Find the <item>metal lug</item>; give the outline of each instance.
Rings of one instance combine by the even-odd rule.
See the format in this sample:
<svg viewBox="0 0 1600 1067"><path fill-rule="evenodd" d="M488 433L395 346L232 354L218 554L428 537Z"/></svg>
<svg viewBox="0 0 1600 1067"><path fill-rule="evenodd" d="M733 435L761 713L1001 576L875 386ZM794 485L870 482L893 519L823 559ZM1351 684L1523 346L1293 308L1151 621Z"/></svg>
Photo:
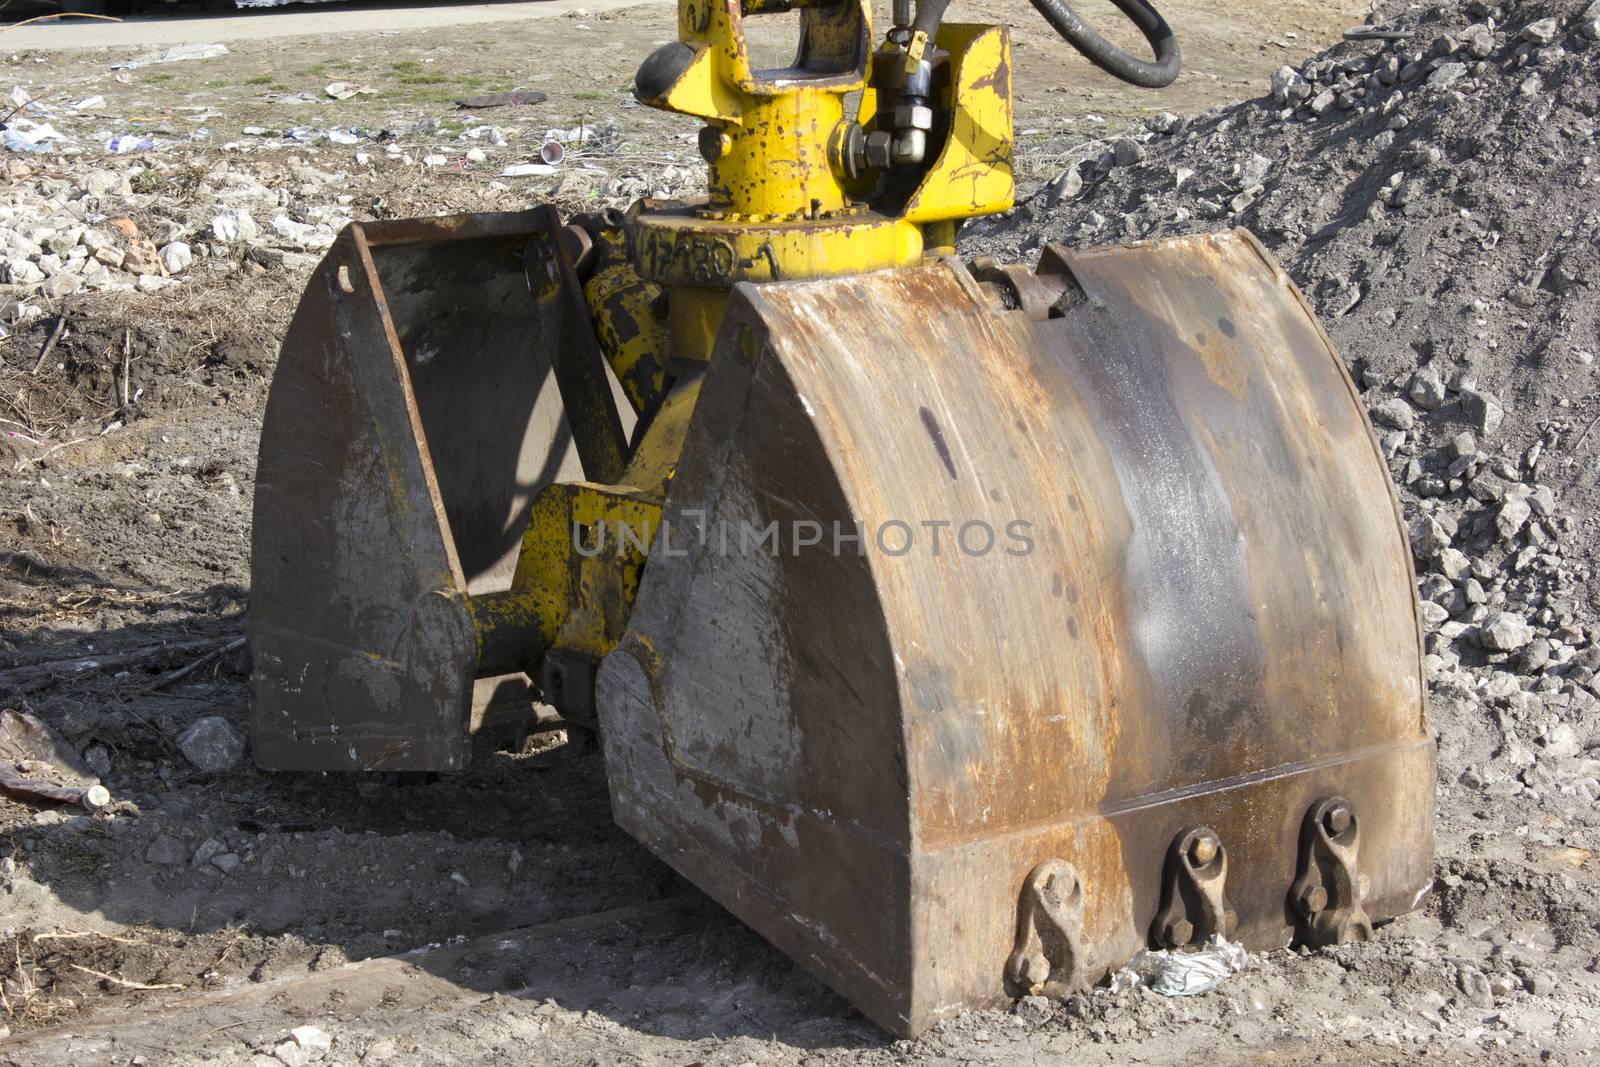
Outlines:
<svg viewBox="0 0 1600 1067"><path fill-rule="evenodd" d="M1297 940L1306 945L1325 946L1371 939L1373 927L1363 907L1363 880L1358 869L1359 825L1350 803L1342 797L1330 796L1318 801L1308 812L1302 828L1298 874L1290 889L1289 902L1298 920Z"/></svg>
<svg viewBox="0 0 1600 1067"><path fill-rule="evenodd" d="M1226 903L1227 854L1215 830L1202 826L1188 829L1177 835L1169 849L1163 877L1162 904L1156 915L1151 934L1152 940L1161 948L1180 948L1197 940L1206 941L1215 936L1229 936L1237 919Z"/></svg>
<svg viewBox="0 0 1600 1067"><path fill-rule="evenodd" d="M1015 947L1005 966L1006 979L1017 995L1040 994L1060 996L1086 985L1087 964L1084 955L1084 891L1075 867L1064 861L1052 858L1037 865L1029 874L1022 889Z"/></svg>

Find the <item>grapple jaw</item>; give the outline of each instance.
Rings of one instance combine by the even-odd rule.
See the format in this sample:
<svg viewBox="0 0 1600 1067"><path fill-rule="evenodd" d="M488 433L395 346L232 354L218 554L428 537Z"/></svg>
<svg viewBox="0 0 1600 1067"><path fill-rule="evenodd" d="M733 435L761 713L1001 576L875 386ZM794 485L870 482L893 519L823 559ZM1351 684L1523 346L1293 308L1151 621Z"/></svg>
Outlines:
<svg viewBox="0 0 1600 1067"><path fill-rule="evenodd" d="M1301 297L1252 237L1242 232L1077 253L1050 250L1040 271L978 280L954 262L835 279L735 289L625 637L599 670L597 701L615 817L624 828L892 1032L909 1036L962 1009L1094 981L1149 944L1180 946L1215 932L1257 948L1352 938L1415 905L1431 878L1433 746L1424 723L1419 628L1406 542L1384 464L1348 375Z"/></svg>
<svg viewBox="0 0 1600 1067"><path fill-rule="evenodd" d="M553 379L551 352L594 343L574 281L540 301L530 294L525 255L531 241L554 247L561 222L552 208L527 212L351 225L312 276L286 337L264 418L254 509L250 639L253 752L267 769L439 771L464 768L472 733L499 708L531 709L526 676L478 679L479 642L470 599L508 585L531 502L545 484L583 476L565 410Z"/></svg>

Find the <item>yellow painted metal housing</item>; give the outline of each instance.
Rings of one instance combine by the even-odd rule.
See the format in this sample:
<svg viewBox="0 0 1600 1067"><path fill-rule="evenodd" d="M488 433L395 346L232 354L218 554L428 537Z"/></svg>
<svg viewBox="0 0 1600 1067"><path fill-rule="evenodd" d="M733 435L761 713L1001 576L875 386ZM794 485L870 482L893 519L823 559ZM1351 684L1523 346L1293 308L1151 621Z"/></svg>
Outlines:
<svg viewBox="0 0 1600 1067"><path fill-rule="evenodd" d="M763 0L681 0L678 44L664 47L640 70L639 97L646 104L704 120L700 146L708 162L708 196L697 203L642 203L596 237L596 265L585 283L585 298L604 354L643 425L620 485L552 485L535 503L512 588L475 611L480 627L530 627L529 654L559 649L597 659L611 649L631 607L644 552L624 544L584 557L574 549L595 526L652 533L698 396L699 370L710 355L731 287L907 267L953 250L958 220L1006 210L1014 203L1009 35L1003 26L943 25L927 54L943 63L929 161L908 173L855 174L841 159L840 146L850 129L888 129L873 71L905 64L905 49L887 41L872 55L870 0L801 5L801 40L795 65L777 70L752 69L742 21L763 11Z"/></svg>

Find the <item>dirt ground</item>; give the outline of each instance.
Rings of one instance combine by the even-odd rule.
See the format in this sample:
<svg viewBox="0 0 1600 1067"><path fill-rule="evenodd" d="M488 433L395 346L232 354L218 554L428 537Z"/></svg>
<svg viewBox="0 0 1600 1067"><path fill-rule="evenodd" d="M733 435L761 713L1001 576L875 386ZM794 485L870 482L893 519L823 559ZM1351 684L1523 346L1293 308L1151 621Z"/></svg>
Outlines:
<svg viewBox="0 0 1600 1067"><path fill-rule="evenodd" d="M169 675L240 636L248 593L249 520L258 427L279 339L321 244L345 220L515 207L548 197L572 208L697 187L693 129L628 102L634 66L673 31L673 7L650 6L422 32L388 30L364 12L337 38L234 41L227 56L112 70L142 48L21 52L0 59L5 77L57 108L48 118L73 141L55 154L6 156L7 226L86 200L91 214L194 245L195 263L158 291L77 292L57 301L9 289L0 392L0 701L46 720L102 771L115 803L100 815L0 800L0 1060L17 1064L495 1063L717 1065L1037 1063L1584 1063L1600 1012L1600 886L1591 870L1596 830L1530 802L1457 789L1441 818L1437 892L1373 943L1309 955L1269 953L1204 997L1167 999L1141 989L1077 997L1042 1014L973 1012L912 1043L891 1040L611 826L600 756L551 733L516 752L483 752L470 773L430 782L258 773L249 764L203 773L179 752L178 737L207 715L244 726L244 657L230 650L179 679ZM1181 3L1170 8L1191 72L1176 88L1148 95L1117 87L1056 41L1024 2L981 0L956 13L1014 25L1020 174L1030 192L1159 110L1186 115L1264 93L1272 70L1302 61L1366 15L1366 5ZM505 165L529 161L547 133L582 127L556 175L501 178ZM515 88L547 92L534 107L467 114L450 106L459 95ZM210 234L218 212L249 207L269 239L246 248ZM129 132L156 144L128 158L108 155L103 143ZM375 91L337 102L323 88L341 80ZM327 1051L289 1035L307 1025L331 1037ZM38 356L63 313L70 324L47 360Z"/></svg>

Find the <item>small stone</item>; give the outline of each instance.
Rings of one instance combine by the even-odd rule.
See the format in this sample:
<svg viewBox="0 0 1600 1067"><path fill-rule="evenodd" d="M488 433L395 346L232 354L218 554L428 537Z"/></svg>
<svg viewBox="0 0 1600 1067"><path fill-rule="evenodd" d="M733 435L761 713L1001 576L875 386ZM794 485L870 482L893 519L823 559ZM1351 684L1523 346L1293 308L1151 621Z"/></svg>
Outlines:
<svg viewBox="0 0 1600 1067"><path fill-rule="evenodd" d="M1582 17L1579 26L1579 30L1583 35L1591 40L1600 41L1600 5L1592 5Z"/></svg>
<svg viewBox="0 0 1600 1067"><path fill-rule="evenodd" d="M1439 553L1438 562L1440 572L1455 583L1461 581L1470 573L1471 561L1465 554L1454 548L1445 548Z"/></svg>
<svg viewBox="0 0 1600 1067"><path fill-rule="evenodd" d="M214 857L224 854L228 851L226 844L216 837L207 837L196 849L190 859L191 865L198 868L208 865Z"/></svg>
<svg viewBox="0 0 1600 1067"><path fill-rule="evenodd" d="M1183 120L1178 116L1170 112L1163 111L1155 114L1146 119L1145 126L1152 132L1165 135L1175 133L1182 124Z"/></svg>
<svg viewBox="0 0 1600 1067"><path fill-rule="evenodd" d="M1467 75L1468 70L1465 64L1458 62L1448 62L1442 64L1434 70L1427 80L1429 85L1441 88L1445 88L1453 85Z"/></svg>
<svg viewBox="0 0 1600 1067"><path fill-rule="evenodd" d="M161 834L156 837L146 851L144 857L145 861L154 864L171 866L184 864L189 858L188 850L177 838L166 834Z"/></svg>
<svg viewBox="0 0 1600 1067"><path fill-rule="evenodd" d="M216 240L225 244L241 241L249 241L259 236L259 228L248 211L234 210L223 212L214 217L211 224L212 233Z"/></svg>
<svg viewBox="0 0 1600 1067"><path fill-rule="evenodd" d="M94 771L97 776L103 779L110 773L111 765L109 754L103 745L93 745L83 753L84 762Z"/></svg>
<svg viewBox="0 0 1600 1067"><path fill-rule="evenodd" d="M1527 498L1533 512L1541 518L1549 518L1555 513L1555 498L1553 490L1548 486L1539 484Z"/></svg>
<svg viewBox="0 0 1600 1067"><path fill-rule="evenodd" d="M1461 393L1461 402L1466 413L1473 421L1480 437L1493 436L1504 421L1504 409L1496 397L1491 394L1475 389L1464 389Z"/></svg>
<svg viewBox="0 0 1600 1067"><path fill-rule="evenodd" d="M1480 624L1479 630L1481 643L1487 648L1496 651L1515 652L1527 645L1534 637L1533 629L1525 619L1513 613L1501 611L1490 615Z"/></svg>
<svg viewBox="0 0 1600 1067"><path fill-rule="evenodd" d="M1557 37L1559 33L1559 27L1556 18L1546 18L1535 21L1524 27L1521 34L1522 38L1537 46L1543 46L1552 43Z"/></svg>
<svg viewBox="0 0 1600 1067"><path fill-rule="evenodd" d="M13 259L6 265L6 281L15 285L27 285L36 284L45 280L46 274L42 268L29 260L25 259Z"/></svg>
<svg viewBox="0 0 1600 1067"><path fill-rule="evenodd" d="M104 246L93 252L93 258L100 263L112 268L119 268L123 265L125 258L125 252L113 246Z"/></svg>
<svg viewBox="0 0 1600 1067"><path fill-rule="evenodd" d="M59 300L77 291L83 284L82 276L64 271L47 279L43 284L41 291L48 299Z"/></svg>
<svg viewBox="0 0 1600 1067"><path fill-rule="evenodd" d="M325 1052L331 1048L332 1040L331 1036L317 1026L305 1025L293 1029L290 1033L291 1039L302 1048L316 1052Z"/></svg>
<svg viewBox="0 0 1600 1067"><path fill-rule="evenodd" d="M153 242L137 239L129 242L122 264L123 269L137 275L160 274L162 269L161 261Z"/></svg>
<svg viewBox="0 0 1600 1067"><path fill-rule="evenodd" d="M1304 98L1309 88L1303 77L1292 67L1285 65L1273 72L1270 79L1270 89L1273 99L1281 103L1293 103Z"/></svg>
<svg viewBox="0 0 1600 1067"><path fill-rule="evenodd" d="M1084 182L1078 166L1072 166L1050 183L1044 194L1046 207L1054 207L1057 203L1075 198L1082 190Z"/></svg>
<svg viewBox="0 0 1600 1067"><path fill-rule="evenodd" d="M1568 758L1578 756L1583 750L1582 743L1573 727L1566 723L1557 723L1548 730L1541 740L1545 754L1559 758ZM1542 644L1547 657L1549 650L1549 643L1542 638L1530 644L1529 649Z"/></svg>
<svg viewBox="0 0 1600 1067"><path fill-rule="evenodd" d="M1476 1006L1484 1008L1493 1007L1493 995L1487 978L1475 968L1463 966L1458 970L1457 985L1463 995Z"/></svg>
<svg viewBox="0 0 1600 1067"><path fill-rule="evenodd" d="M1527 523L1532 511L1531 505L1524 499L1514 498L1505 500L1501 505L1495 519L1496 530L1502 540L1512 541Z"/></svg>
<svg viewBox="0 0 1600 1067"><path fill-rule="evenodd" d="M1046 996L1025 996L1015 1005L1014 1014L1026 1025L1036 1027L1047 1023L1053 1015L1053 1004Z"/></svg>
<svg viewBox="0 0 1600 1067"><path fill-rule="evenodd" d="M81 244L92 257L103 249L115 247L117 242L112 235L103 230L90 228L84 231L80 239Z"/></svg>
<svg viewBox="0 0 1600 1067"><path fill-rule="evenodd" d="M1325 89L1312 98L1309 106L1314 115L1321 116L1335 105L1338 95L1329 89Z"/></svg>
<svg viewBox="0 0 1600 1067"><path fill-rule="evenodd" d="M209 716L199 720L180 735L177 742L179 749L189 761L202 771L215 772L226 770L236 765L243 756L244 740L225 719L219 716Z"/></svg>
<svg viewBox="0 0 1600 1067"><path fill-rule="evenodd" d="M1403 398L1391 397L1382 401L1371 409L1374 420L1381 424L1405 431L1412 429L1416 420L1415 410Z"/></svg>
<svg viewBox="0 0 1600 1067"><path fill-rule="evenodd" d="M1495 45L1493 31L1485 24L1479 23L1469 27L1462 35L1462 43L1468 54L1478 59L1485 59L1493 53Z"/></svg>
<svg viewBox="0 0 1600 1067"><path fill-rule="evenodd" d="M1428 560L1437 557L1442 551L1450 546L1452 538L1440 523L1430 516L1422 515L1412 522L1409 532L1413 553L1418 560Z"/></svg>
<svg viewBox="0 0 1600 1067"><path fill-rule="evenodd" d="M1471 433L1461 432L1451 437L1448 448L1453 458L1462 459L1474 457L1477 453L1477 440Z"/></svg>
<svg viewBox="0 0 1600 1067"><path fill-rule="evenodd" d="M1141 161L1145 158L1145 151L1142 145L1130 138L1120 138L1112 146L1113 159L1116 166L1123 167L1130 166Z"/></svg>
<svg viewBox="0 0 1600 1067"><path fill-rule="evenodd" d="M1528 993L1534 996L1548 996L1554 991L1555 983L1553 976L1545 972L1530 972L1523 977L1523 986Z"/></svg>
<svg viewBox="0 0 1600 1067"><path fill-rule="evenodd" d="M486 153L480 148L476 147L468 148L464 158L469 162L474 163L481 163L486 161L487 157Z"/></svg>
<svg viewBox="0 0 1600 1067"><path fill-rule="evenodd" d="M242 859L236 854L229 852L225 852L212 857L210 861L213 866L227 874L235 870L242 864Z"/></svg>
<svg viewBox="0 0 1600 1067"><path fill-rule="evenodd" d="M313 1062L314 1057L310 1052L292 1041L285 1041L274 1048L273 1055L284 1067L306 1067Z"/></svg>
<svg viewBox="0 0 1600 1067"><path fill-rule="evenodd" d="M1442 406L1446 398L1446 389L1437 369L1429 365L1421 368L1413 375L1408 386L1408 396L1417 406L1430 411Z"/></svg>
<svg viewBox="0 0 1600 1067"><path fill-rule="evenodd" d="M1443 606L1431 600L1424 600L1420 602L1419 609L1422 620L1427 627L1434 628L1440 626L1449 620L1450 616L1449 610Z"/></svg>
<svg viewBox="0 0 1600 1067"><path fill-rule="evenodd" d="M152 274L143 274L136 277L135 287L139 292L148 293L156 292L174 283L174 279Z"/></svg>

